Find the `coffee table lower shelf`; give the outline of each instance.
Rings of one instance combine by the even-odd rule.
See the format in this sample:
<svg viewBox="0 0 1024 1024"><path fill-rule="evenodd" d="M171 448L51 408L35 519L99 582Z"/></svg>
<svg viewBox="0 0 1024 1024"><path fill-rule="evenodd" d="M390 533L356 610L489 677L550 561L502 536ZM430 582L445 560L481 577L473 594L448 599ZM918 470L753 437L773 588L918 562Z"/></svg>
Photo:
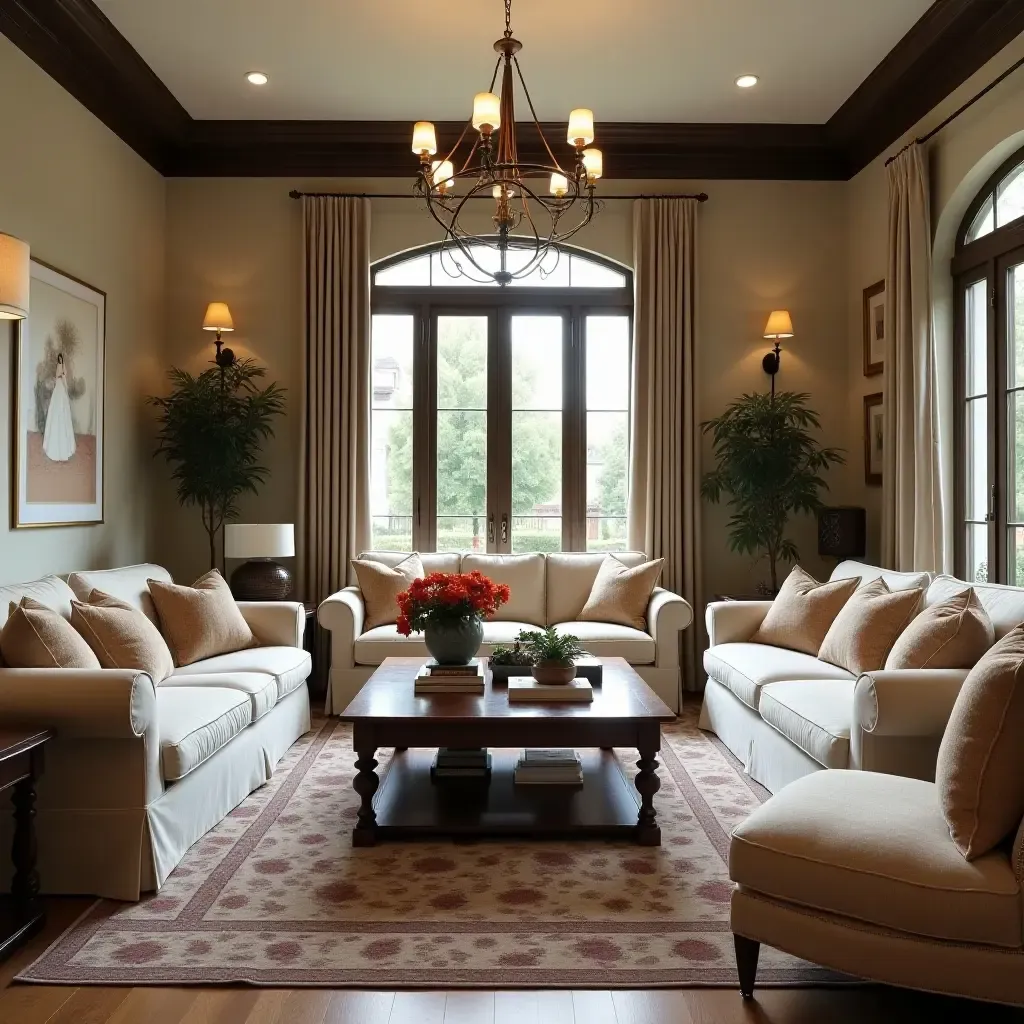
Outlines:
<svg viewBox="0 0 1024 1024"><path fill-rule="evenodd" d="M360 846L391 839L446 838L457 839L511 837L541 839L609 838L640 841L638 825L639 796L611 750L588 749L581 752L584 777L583 786L514 785L513 771L518 751L492 750L492 771L489 779L433 782L429 771L436 751L422 747L395 752L372 803L377 818L371 830L359 829L353 840Z"/></svg>

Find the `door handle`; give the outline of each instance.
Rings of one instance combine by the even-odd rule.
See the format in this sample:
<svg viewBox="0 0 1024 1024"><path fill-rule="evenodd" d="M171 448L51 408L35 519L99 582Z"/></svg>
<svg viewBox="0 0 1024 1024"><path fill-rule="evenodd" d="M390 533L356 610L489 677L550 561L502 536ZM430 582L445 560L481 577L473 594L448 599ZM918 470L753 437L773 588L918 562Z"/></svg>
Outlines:
<svg viewBox="0 0 1024 1024"><path fill-rule="evenodd" d="M493 545L495 536L494 525L494 517L492 514L488 519L488 543Z"/></svg>
<svg viewBox="0 0 1024 1024"><path fill-rule="evenodd" d="M508 530L509 526L508 515L506 514L502 516L501 531L501 542L503 545L508 543Z"/></svg>

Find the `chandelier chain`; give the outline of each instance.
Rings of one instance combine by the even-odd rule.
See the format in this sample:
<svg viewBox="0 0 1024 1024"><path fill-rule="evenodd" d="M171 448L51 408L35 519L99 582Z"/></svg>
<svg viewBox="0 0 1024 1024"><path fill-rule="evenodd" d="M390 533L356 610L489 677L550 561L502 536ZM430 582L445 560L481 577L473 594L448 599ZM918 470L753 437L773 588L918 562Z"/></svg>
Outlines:
<svg viewBox="0 0 1024 1024"><path fill-rule="evenodd" d="M504 34L506 38L511 38L512 33L511 26L511 0L504 0L505 16L505 30Z"/></svg>

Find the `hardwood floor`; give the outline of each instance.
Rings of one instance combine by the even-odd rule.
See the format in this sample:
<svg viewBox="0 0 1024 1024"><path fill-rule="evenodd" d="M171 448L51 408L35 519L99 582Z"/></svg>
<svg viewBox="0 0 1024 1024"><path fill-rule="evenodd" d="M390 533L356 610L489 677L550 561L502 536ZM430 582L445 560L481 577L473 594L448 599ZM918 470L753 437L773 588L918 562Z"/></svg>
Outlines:
<svg viewBox="0 0 1024 1024"><path fill-rule="evenodd" d="M167 988L66 987L11 984L11 979L88 906L89 900L49 900L49 919L44 932L0 967L0 1024L839 1024L926 1021L930 1024L961 1022L992 1024L1024 1024L1024 1011L867 985L841 989L759 989L753 1002L745 1004L737 990L707 989L631 991L553 990L537 991L421 991L389 992L310 989L285 990L238 987Z"/></svg>

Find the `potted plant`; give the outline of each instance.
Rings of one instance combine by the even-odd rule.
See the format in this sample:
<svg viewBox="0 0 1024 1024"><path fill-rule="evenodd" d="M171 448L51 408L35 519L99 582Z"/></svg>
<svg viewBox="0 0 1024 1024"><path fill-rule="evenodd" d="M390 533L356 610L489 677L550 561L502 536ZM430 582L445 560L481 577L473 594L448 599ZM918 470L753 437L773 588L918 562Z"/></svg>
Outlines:
<svg viewBox="0 0 1024 1024"><path fill-rule="evenodd" d="M819 416L805 405L809 397L806 393L780 392L774 394L744 394L719 416L702 424L703 433L711 433L717 467L703 475L700 492L707 501L717 504L725 495L732 511L729 523L729 546L734 551L768 558L771 595L778 592L778 561L794 562L799 556L796 545L785 533L791 515L816 512L823 504L819 494L828 487L821 474L831 466L846 462L841 449L821 446L812 432L820 429Z"/></svg>
<svg viewBox="0 0 1024 1024"><path fill-rule="evenodd" d="M519 634L517 639L527 651L532 662L532 675L537 682L544 684L567 684L575 678L576 674L575 660L585 653L579 638L573 635L557 632L553 626L541 631L524 631Z"/></svg>
<svg viewBox="0 0 1024 1024"><path fill-rule="evenodd" d="M527 631L522 631L511 645L498 645L494 647L489 659L489 665L494 679L505 681L512 675L524 675L532 669L533 659L526 645L521 638Z"/></svg>
<svg viewBox="0 0 1024 1024"><path fill-rule="evenodd" d="M464 665L476 656L483 639L482 620L509 600L510 592L508 585L495 583L477 571L466 574L435 573L413 581L408 590L398 594L397 601L400 612L397 622L397 631L407 637L414 631L422 631L427 649L439 665Z"/></svg>

